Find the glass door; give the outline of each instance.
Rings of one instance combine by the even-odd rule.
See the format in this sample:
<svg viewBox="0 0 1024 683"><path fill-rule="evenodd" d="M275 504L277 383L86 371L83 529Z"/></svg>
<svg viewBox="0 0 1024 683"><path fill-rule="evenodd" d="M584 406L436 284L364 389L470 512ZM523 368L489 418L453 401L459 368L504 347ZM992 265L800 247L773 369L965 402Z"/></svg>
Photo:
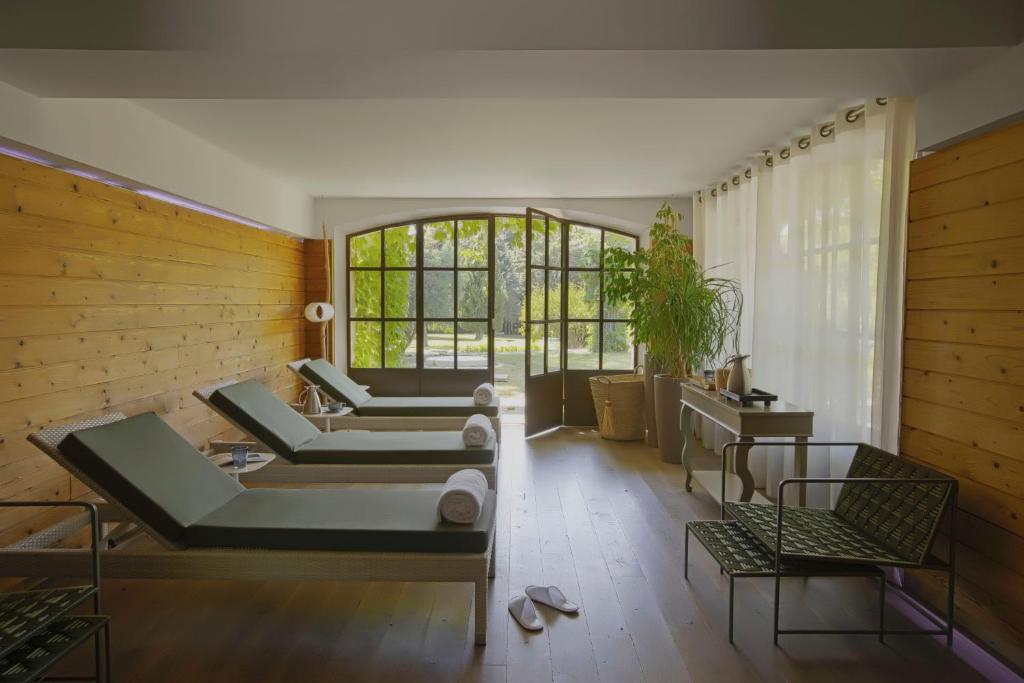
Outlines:
<svg viewBox="0 0 1024 683"><path fill-rule="evenodd" d="M562 341L565 304L563 288L565 233L561 219L528 207L526 214L526 238L527 260L526 287L526 378L525 433L530 436L563 424L564 352Z"/></svg>
<svg viewBox="0 0 1024 683"><path fill-rule="evenodd" d="M608 270L605 261L607 251L614 248L635 251L638 238L609 229L572 222L567 225L566 269L565 274L566 288L565 343L564 422L568 425L580 426L597 424L597 417L592 399L589 380L593 376L619 374L633 371L637 359L628 321L633 313L627 307L611 305L604 295Z"/></svg>

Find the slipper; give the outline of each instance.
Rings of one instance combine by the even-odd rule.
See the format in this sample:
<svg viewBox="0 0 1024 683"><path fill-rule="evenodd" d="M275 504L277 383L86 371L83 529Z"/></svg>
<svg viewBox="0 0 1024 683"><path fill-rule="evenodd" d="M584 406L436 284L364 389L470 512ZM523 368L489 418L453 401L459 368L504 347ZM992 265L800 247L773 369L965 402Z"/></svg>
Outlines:
<svg viewBox="0 0 1024 683"><path fill-rule="evenodd" d="M543 629L543 624L540 620L535 607L530 598L525 595L517 595L509 600L508 609L517 622L525 629L529 631L539 631Z"/></svg>
<svg viewBox="0 0 1024 683"><path fill-rule="evenodd" d="M533 601L549 606L557 610L567 613L576 613L579 609L578 605L570 601L568 601L562 591L555 586L541 586L531 585L526 587L525 592Z"/></svg>

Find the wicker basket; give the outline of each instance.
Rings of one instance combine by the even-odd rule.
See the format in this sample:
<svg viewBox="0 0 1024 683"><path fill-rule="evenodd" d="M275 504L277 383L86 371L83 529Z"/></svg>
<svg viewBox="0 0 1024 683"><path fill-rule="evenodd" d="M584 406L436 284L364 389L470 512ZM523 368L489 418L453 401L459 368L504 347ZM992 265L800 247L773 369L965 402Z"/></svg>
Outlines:
<svg viewBox="0 0 1024 683"><path fill-rule="evenodd" d="M639 368L632 374L624 374L593 377L589 380L601 437L606 439L624 441L643 439L645 433L644 416L644 378Z"/></svg>

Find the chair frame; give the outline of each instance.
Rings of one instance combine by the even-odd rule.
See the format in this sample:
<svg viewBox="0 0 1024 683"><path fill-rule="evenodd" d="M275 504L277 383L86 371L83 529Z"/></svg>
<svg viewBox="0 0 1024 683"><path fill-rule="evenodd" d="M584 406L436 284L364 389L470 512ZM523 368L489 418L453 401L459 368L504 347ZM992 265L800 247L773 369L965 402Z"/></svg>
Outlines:
<svg viewBox="0 0 1024 683"><path fill-rule="evenodd" d="M134 524L162 547L155 551L132 548L138 544L138 533L129 538L101 537L99 555L106 576L114 578L178 579L296 580L472 583L474 587L473 618L475 644L486 644L488 580L494 577L496 551L495 530L491 533L487 549L479 553L424 553L272 550L250 549L182 548L156 531L124 507L115 503L115 509L105 515L112 521L117 519ZM0 549L0 576L78 577L87 574L92 561L89 549L8 547ZM108 502L117 500L64 457L55 443L48 443L36 433L29 440ZM38 534L46 534L51 530L41 530Z"/></svg>
<svg viewBox="0 0 1024 683"><path fill-rule="evenodd" d="M724 568L722 563L706 545L705 547L719 565L721 573L728 573L729 585L728 624L728 641L732 645L734 628L735 578L767 578L777 574L782 577L810 578L814 577L833 578L869 578L878 580L880 599L879 627L880 641L885 630L885 612L886 580L884 572L878 566L864 565L862 569L856 570L852 568L825 572L821 571L821 563L805 563L790 561L785 569L769 571L755 570L732 570ZM684 579L688 581L690 534L697 536L700 541L699 533L691 531L691 527L697 520L692 520L685 525L684 542ZM789 630L785 633L822 633L822 631ZM832 633L874 633L874 631L857 631L845 630ZM727 522L720 520L714 524L739 524L739 522ZM757 548L768 554L767 548Z"/></svg>
<svg viewBox="0 0 1024 683"><path fill-rule="evenodd" d="M783 479L779 484L776 505L775 579L773 609L773 641L777 646L780 635L841 634L859 634L878 635L881 643L886 635L945 635L947 647L952 646L955 629L956 523L958 492L958 481L954 478L935 479L917 478L812 477L794 477ZM805 486L809 484L826 484L859 485L880 483L898 485L923 485L949 487L949 496L946 502L949 540L946 562L929 554L925 561L912 568L944 572L947 576L947 600L945 621L925 611L921 614L938 628L931 629L885 629L884 618L877 629L842 630L836 629L780 629L780 602L781 578L787 574L781 570L782 559L801 560L798 556L782 556L784 494L787 486ZM857 447L868 444L861 442L807 442L799 444L779 441L761 441L754 444L760 446L776 446L785 448L808 447ZM729 442L723 446L722 466L721 519L725 519L725 492L724 483L728 449L748 445L741 442ZM882 604L884 609L884 587L882 587Z"/></svg>
<svg viewBox="0 0 1024 683"><path fill-rule="evenodd" d="M461 431L466 423L466 416L428 416L424 417L408 416L362 416L354 414L331 418L331 431L346 430L394 431ZM287 363L287 367L308 386L317 386L300 372L301 367L312 359L305 358ZM500 414L496 416L488 416L497 439L501 439L501 423Z"/></svg>
<svg viewBox="0 0 1024 683"><path fill-rule="evenodd" d="M0 508L79 508L83 510L78 519L72 518L71 524L57 524L64 532L59 534L38 532L14 544L17 548L38 548L47 547L84 527L79 522L81 517L87 518L90 531L90 548L78 550L83 560L88 560L88 568L83 564L81 571L69 576L80 577L87 574L91 576L93 615L101 616L101 533L101 517L97 504L85 501L0 501ZM109 682L111 677L110 618L94 635L94 677L78 676L64 677L60 680L89 680ZM0 561L0 575L12 576L25 576L17 573L5 574L6 564ZM59 572L45 574L46 578L56 578L63 575ZM0 558L6 558L5 550L0 549ZM55 680L52 676L39 680Z"/></svg>
<svg viewBox="0 0 1024 683"><path fill-rule="evenodd" d="M497 491L498 465L500 454L500 443L496 438L494 462L487 464L418 464L412 465L300 464L292 463L278 454L274 461L256 471L240 475L241 481L250 483L295 484L340 483L444 483L452 474L463 469L476 469L483 473L491 489ZM196 389L193 393L195 397L234 427L251 438L255 439L246 429L210 401L210 397L218 389L235 384L237 379ZM249 441L215 441L210 444L213 452L222 452L234 445L243 444L261 450L275 452L257 440ZM455 431L462 431L460 426Z"/></svg>

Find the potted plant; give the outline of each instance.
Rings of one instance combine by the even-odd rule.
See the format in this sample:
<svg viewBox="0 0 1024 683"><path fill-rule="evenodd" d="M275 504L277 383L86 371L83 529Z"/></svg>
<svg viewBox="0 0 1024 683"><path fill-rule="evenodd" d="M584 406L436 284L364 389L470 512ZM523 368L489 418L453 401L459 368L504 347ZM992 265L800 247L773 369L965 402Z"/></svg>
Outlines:
<svg viewBox="0 0 1024 683"><path fill-rule="evenodd" d="M646 345L645 364L648 373L654 375L651 395L644 396L655 407L649 412L648 430L655 432L662 461L680 463L682 442L678 419L681 393L680 382L693 371L720 358L729 342L735 347L737 341L742 298L739 282L731 279L713 277L693 257L691 240L676 228L681 217L666 202L658 212L650 231L650 247L632 252L617 248L609 249L605 257L605 297L614 304L625 304L633 311L630 323L636 343Z"/></svg>

